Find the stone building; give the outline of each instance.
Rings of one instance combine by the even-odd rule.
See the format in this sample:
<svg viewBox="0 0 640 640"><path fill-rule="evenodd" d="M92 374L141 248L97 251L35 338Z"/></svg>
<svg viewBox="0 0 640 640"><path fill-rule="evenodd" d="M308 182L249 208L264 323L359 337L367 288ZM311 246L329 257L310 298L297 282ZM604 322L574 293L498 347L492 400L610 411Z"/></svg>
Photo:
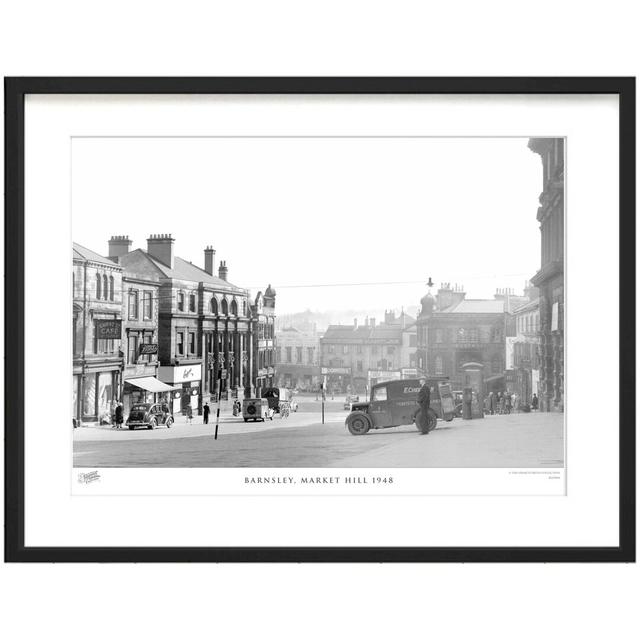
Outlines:
<svg viewBox="0 0 640 640"><path fill-rule="evenodd" d="M421 311L416 321L417 329L417 365L420 373L430 376L445 376L449 378L455 390L460 390L469 385L469 375L466 370L472 364L482 372L483 392L505 390L505 338L516 334L511 312L526 300L526 296L517 296L510 290L497 290L494 299L466 299L466 294L462 288L444 282L435 297L429 293L421 299Z"/></svg>
<svg viewBox="0 0 640 640"><path fill-rule="evenodd" d="M140 260L136 252L131 252L132 241L126 236L113 236L109 241L108 258L123 267L122 278L122 320L122 348L124 360L123 378L120 398L123 403L125 416L135 402L154 402L173 390L172 386L161 382L158 377L160 273L144 268L146 260Z"/></svg>
<svg viewBox="0 0 640 640"><path fill-rule="evenodd" d="M539 291L540 337L540 408L544 411L564 411L564 138L530 138L528 147L542 158L542 191L539 198L540 206L537 213L537 219L540 223L541 237L541 269L531 278L531 282Z"/></svg>
<svg viewBox="0 0 640 640"><path fill-rule="evenodd" d="M108 422L115 407L114 402L118 400L123 368L123 355L121 349L122 298L122 267L103 256L78 244L73 242L72 279L73 300L72 315L73 392L72 413L75 425L85 422Z"/></svg>
<svg viewBox="0 0 640 640"><path fill-rule="evenodd" d="M144 291L154 289L157 293L157 341L158 379L173 388L173 412L186 411L187 407L199 412L204 403L217 401L218 383L223 400L255 393L255 387L268 383L274 355L272 340L265 337L273 332L273 317L275 313L275 292L259 293L253 304L248 291L228 281L229 268L223 260L215 270L215 250L209 246L204 249L204 269L175 255L172 235L161 234L148 237L146 250L124 251L131 246L113 245L119 265L134 279L139 287L138 295L144 296ZM136 331L142 330L143 339L149 340L143 318L139 318Z"/></svg>
<svg viewBox="0 0 640 640"><path fill-rule="evenodd" d="M540 327L539 300L536 295L531 301L517 309L514 313L514 318L516 333L512 343L512 367L514 374L514 385L513 392L517 394L520 402L530 404L534 393L540 396L539 381L539 348L540 344L539 331Z"/></svg>
<svg viewBox="0 0 640 640"><path fill-rule="evenodd" d="M296 388L309 392L318 390L321 379L321 372L319 362L320 339L318 333L312 330L308 331L303 331L293 327L286 327L276 332L276 360L277 386L289 388Z"/></svg>
<svg viewBox="0 0 640 640"><path fill-rule="evenodd" d="M320 355L321 373L327 376L327 388L337 393L345 393L350 391L360 394L366 392L372 384L383 380L403 377L403 368L415 369L416 333L415 320L403 312L397 319L393 312L386 312L384 322L377 324L375 318L366 318L364 325L359 325L356 318L353 325L330 325L320 341Z"/></svg>

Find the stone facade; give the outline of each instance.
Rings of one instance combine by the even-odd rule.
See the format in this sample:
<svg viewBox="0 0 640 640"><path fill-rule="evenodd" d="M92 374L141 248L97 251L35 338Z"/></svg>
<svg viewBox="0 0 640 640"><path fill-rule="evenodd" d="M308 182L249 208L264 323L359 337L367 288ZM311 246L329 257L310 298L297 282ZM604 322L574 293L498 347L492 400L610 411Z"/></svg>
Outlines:
<svg viewBox="0 0 640 640"><path fill-rule="evenodd" d="M302 331L292 327L287 327L276 332L276 358L277 386L300 389L304 391L318 391L321 380L321 375L319 361L319 354L320 346L319 335L314 331Z"/></svg>
<svg viewBox="0 0 640 640"><path fill-rule="evenodd" d="M447 283L442 285L436 298L429 293L421 301L421 311L417 319L417 357L419 373L429 376L447 376L455 390L460 390L470 384L465 366L474 363L480 366L484 386L483 393L493 390L503 390L505 386L505 337L516 335L511 310L522 303L525 297L512 295L510 291L499 289L493 299L466 299L466 295L461 288L453 287Z"/></svg>
<svg viewBox="0 0 640 640"><path fill-rule="evenodd" d="M115 407L114 403L119 397L119 388L121 384L123 363L120 324L122 320L122 268L105 257L74 243L73 248L72 278L73 298L72 316L73 322L72 344L73 360L73 387L72 414L75 424L86 422L108 422ZM110 333L117 337L99 338L100 331Z"/></svg>
<svg viewBox="0 0 640 640"><path fill-rule="evenodd" d="M532 138L529 142L529 148L540 156L542 161L543 185L537 216L541 232L541 268L531 279L532 284L539 289L540 337L540 409L544 411L564 411L564 138Z"/></svg>

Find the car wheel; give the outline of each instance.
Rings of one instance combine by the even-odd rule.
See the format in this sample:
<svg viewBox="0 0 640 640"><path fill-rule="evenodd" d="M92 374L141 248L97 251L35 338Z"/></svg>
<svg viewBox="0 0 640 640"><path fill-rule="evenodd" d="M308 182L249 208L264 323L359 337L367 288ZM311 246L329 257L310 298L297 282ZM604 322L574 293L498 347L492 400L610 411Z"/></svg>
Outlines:
<svg viewBox="0 0 640 640"><path fill-rule="evenodd" d="M356 412L348 416L346 422L349 432L353 435L363 435L367 433L371 427L371 423L370 420L366 414L361 412Z"/></svg>
<svg viewBox="0 0 640 640"><path fill-rule="evenodd" d="M152 430L153 429L157 426L157 424L155 420L151 420L149 424L148 429Z"/></svg>
<svg viewBox="0 0 640 640"><path fill-rule="evenodd" d="M437 415L433 409L429 408L425 417L423 410L419 410L416 414L415 419L415 423L418 430L423 434L427 434L431 431L436 428L437 424Z"/></svg>
<svg viewBox="0 0 640 640"><path fill-rule="evenodd" d="M128 428L130 429L128 430L134 430L135 427L132 425L131 424Z"/></svg>
<svg viewBox="0 0 640 640"><path fill-rule="evenodd" d="M248 418L245 417L244 420L245 424L246 423L248 422Z"/></svg>
<svg viewBox="0 0 640 640"><path fill-rule="evenodd" d="M167 418L166 424L167 428L171 428L173 421L170 417L168 420Z"/></svg>

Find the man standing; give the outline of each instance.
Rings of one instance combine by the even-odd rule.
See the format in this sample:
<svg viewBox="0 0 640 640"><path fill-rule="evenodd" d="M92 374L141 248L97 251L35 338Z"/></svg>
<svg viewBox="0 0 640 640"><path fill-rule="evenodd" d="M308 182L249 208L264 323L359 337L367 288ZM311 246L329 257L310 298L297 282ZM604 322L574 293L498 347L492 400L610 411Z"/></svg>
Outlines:
<svg viewBox="0 0 640 640"><path fill-rule="evenodd" d="M429 429L428 426L430 403L430 388L425 379L423 381L418 396L417 400L419 407L419 413L421 414L422 420L421 429L422 433L428 433Z"/></svg>
<svg viewBox="0 0 640 640"><path fill-rule="evenodd" d="M209 420L210 407L209 406L208 402L205 402L205 404L203 408L203 424L208 424Z"/></svg>
<svg viewBox="0 0 640 640"><path fill-rule="evenodd" d="M534 393L533 396L531 403L532 410L535 411L538 409L539 401L537 396L538 395Z"/></svg>

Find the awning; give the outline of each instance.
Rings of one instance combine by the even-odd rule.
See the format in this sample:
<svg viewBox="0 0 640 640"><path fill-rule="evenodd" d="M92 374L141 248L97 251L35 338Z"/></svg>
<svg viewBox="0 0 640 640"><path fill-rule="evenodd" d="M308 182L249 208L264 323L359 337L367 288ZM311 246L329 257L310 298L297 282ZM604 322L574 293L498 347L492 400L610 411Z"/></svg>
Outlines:
<svg viewBox="0 0 640 640"><path fill-rule="evenodd" d="M497 374L499 375L494 375L490 377L484 379L484 382L493 382L499 380L504 379L504 374Z"/></svg>
<svg viewBox="0 0 640 640"><path fill-rule="evenodd" d="M124 382L145 390L153 392L160 392L173 391L174 387L168 385L160 381L154 377L140 377L142 378L126 379Z"/></svg>

